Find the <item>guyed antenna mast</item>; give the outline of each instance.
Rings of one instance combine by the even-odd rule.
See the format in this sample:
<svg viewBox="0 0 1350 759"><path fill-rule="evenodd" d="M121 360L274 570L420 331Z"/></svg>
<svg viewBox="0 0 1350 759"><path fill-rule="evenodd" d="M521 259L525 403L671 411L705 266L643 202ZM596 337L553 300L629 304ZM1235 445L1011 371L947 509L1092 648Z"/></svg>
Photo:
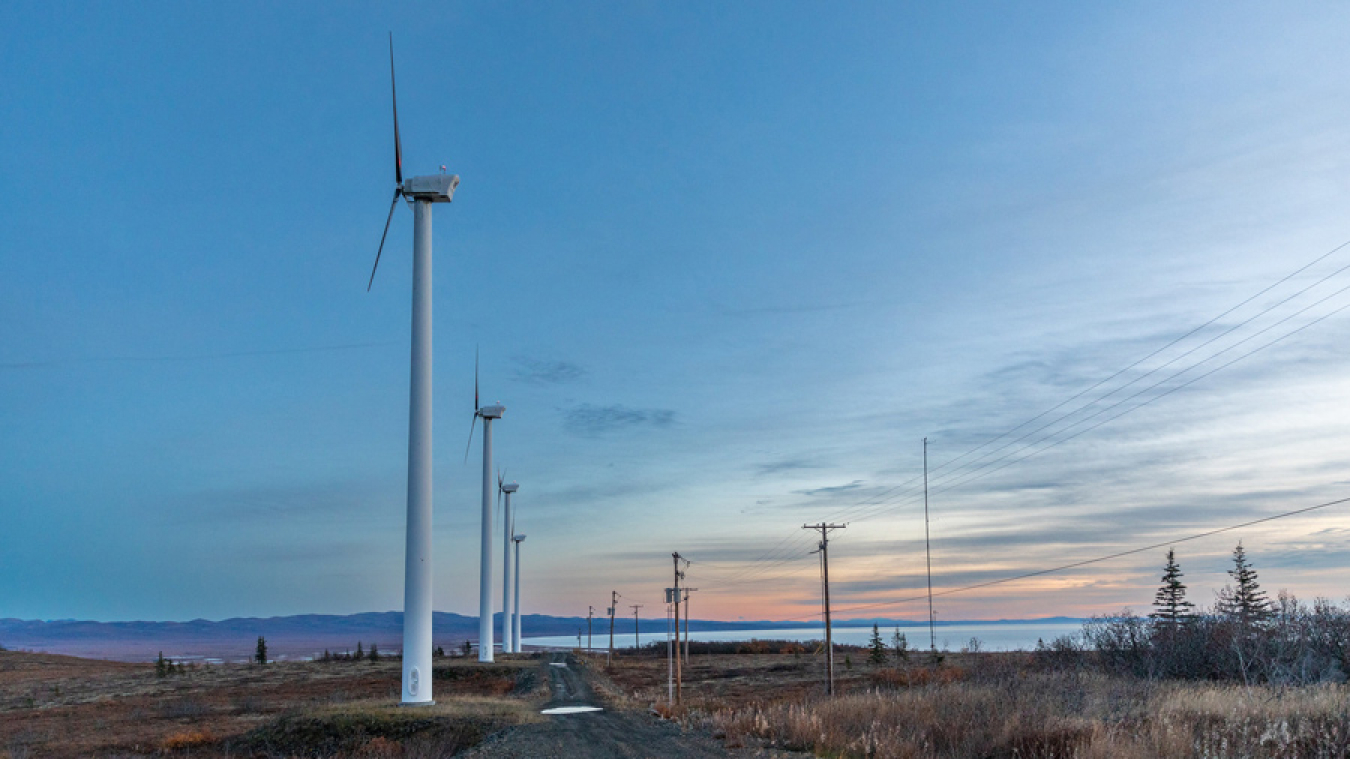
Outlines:
<svg viewBox="0 0 1350 759"><path fill-rule="evenodd" d="M930 654L936 662L935 621L933 606L931 563L931 546L929 534L928 481L927 450L927 440L925 436L923 443L924 491L925 539L928 595L928 611L930 634Z"/></svg>

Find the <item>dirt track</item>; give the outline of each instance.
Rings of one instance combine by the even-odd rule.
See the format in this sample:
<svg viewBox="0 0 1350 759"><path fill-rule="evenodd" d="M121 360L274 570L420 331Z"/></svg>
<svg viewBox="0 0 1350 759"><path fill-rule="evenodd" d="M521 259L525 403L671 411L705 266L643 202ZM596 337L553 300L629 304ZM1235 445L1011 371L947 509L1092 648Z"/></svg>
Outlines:
<svg viewBox="0 0 1350 759"><path fill-rule="evenodd" d="M588 671L569 654L554 653L548 664L552 698L543 708L590 706L601 707L602 711L547 716L544 722L510 728L463 755L483 759L506 757L541 759L584 757L599 759L646 757L668 757L679 759L767 756L788 757L787 753L728 749L709 735L682 729L647 712L619 709L596 694L589 681Z"/></svg>

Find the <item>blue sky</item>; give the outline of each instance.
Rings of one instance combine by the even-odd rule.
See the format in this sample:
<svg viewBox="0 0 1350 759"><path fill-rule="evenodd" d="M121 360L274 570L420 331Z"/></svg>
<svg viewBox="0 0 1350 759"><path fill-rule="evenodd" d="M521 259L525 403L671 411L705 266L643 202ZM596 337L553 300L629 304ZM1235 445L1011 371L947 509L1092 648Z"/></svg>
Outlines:
<svg viewBox="0 0 1350 759"><path fill-rule="evenodd" d="M908 597L923 585L922 503L907 484L922 472L922 438L935 468L1082 392L1068 405L933 476L934 582L940 590L1100 555L1348 496L1344 391L1348 250L1340 251L1103 386L1090 388L1350 239L1346 8L1337 4L931 4L681 4L10 4L0 10L0 258L0 574L0 617L164 619L397 609L401 604L412 214L398 211L372 293L364 289L393 182L386 35L395 33L405 171L459 173L461 189L435 216L436 609L476 610L479 468L463 462L478 345L484 399L508 406L496 431L498 460L518 482L527 609L561 615L606 605L611 588L655 611L674 549L690 557L697 616L785 618L817 610L817 569L803 521L852 520L830 546L837 603L844 607ZM1343 507L1177 546L1196 601L1211 602L1238 537L1269 588L1341 598L1350 546ZM1148 606L1163 550L1065 573L940 599L940 619L1078 614ZM1043 432L1044 442L984 469L957 467L1133 379L1135 383ZM1182 389L1162 393L1307 324L1307 328ZM912 602L866 613L923 618Z"/></svg>

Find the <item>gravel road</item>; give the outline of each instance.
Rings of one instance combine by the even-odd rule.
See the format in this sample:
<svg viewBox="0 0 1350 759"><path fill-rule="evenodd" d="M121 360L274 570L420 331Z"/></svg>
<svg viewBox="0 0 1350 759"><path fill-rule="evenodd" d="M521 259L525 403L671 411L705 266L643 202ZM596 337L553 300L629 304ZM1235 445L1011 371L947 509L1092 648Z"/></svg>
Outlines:
<svg viewBox="0 0 1350 759"><path fill-rule="evenodd" d="M668 757L675 759L694 759L734 757L783 757L808 755L725 748L721 742L704 733L688 731L644 711L614 709L594 693L583 670L569 654L556 653L551 655L548 666L552 698L542 709L569 707L601 707L596 711L546 716L544 722L515 727L494 736L462 756L480 759L507 757L526 759L543 759L583 757L597 759Z"/></svg>

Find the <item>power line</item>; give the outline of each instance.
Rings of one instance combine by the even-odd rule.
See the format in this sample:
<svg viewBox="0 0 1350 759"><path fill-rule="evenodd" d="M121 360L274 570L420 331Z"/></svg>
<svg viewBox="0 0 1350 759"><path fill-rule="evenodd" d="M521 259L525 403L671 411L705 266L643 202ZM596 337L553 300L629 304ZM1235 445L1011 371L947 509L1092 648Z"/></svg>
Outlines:
<svg viewBox="0 0 1350 759"><path fill-rule="evenodd" d="M1050 408L976 447L970 449L956 457L931 470L936 473L979 450L1032 423L1105 384L1203 330L1256 299L1350 245L1350 240L1347 240L1232 307L1154 351ZM1350 267L1345 267L1294 294L1296 296L1340 273ZM1271 309L1267 309L1256 316L1262 315ZM1252 320L1248 319L1239 326Z"/></svg>
<svg viewBox="0 0 1350 759"><path fill-rule="evenodd" d="M1147 405L1275 344L1343 310L1343 306L1199 376L1100 422L993 469L988 468L1020 452L1011 452L972 470L979 462L1104 400L1261 317L1349 269L1348 265L1339 268L1211 338L1128 382L1028 433L942 476L948 482L937 492L941 493L988 475L1066 442ZM1097 389L1211 326L1350 245L1348 239L1221 313L1094 384L1024 422L930 470L940 472ZM899 508L917 499L919 491L896 493L918 483L919 475L833 514L832 518L840 519L850 516L855 521L862 521ZM1202 365L1350 288L1342 289L1215 353L1170 375L1166 378L1065 428L1047 435L1021 449L1027 451ZM765 572L796 560L791 554L805 547L789 533L773 547L749 562L721 584L761 581ZM910 501L896 502L912 495Z"/></svg>
<svg viewBox="0 0 1350 759"><path fill-rule="evenodd" d="M1179 385L1167 389L1155 396L1077 432L1049 443L1025 455L991 469L987 467L1028 450L1125 404L1196 368L1201 366L1340 294L1350 290L1348 285L1299 310L1192 365L1178 371L1128 397L1101 409L1067 427L996 459L984 467L945 485L934 492L942 493L997 472L1013 464L1019 463L1098 428L1125 415L1138 410L1210 376L1217 372L1268 348L1350 307L1350 303L1341 306ZM889 504L877 504L883 506L853 517L854 521L864 521L896 508Z"/></svg>
<svg viewBox="0 0 1350 759"><path fill-rule="evenodd" d="M1260 524L1300 515L1350 502L1350 497L1347 497L1215 529L1136 548L1053 567L933 593L934 597L951 595L1008 583L1107 561L1181 543L1188 542ZM899 605L923 600L927 595L918 595L889 601L854 606L838 609L839 612L848 612ZM792 618L786 621L809 620L812 616Z"/></svg>
<svg viewBox="0 0 1350 759"><path fill-rule="evenodd" d="M968 450L943 464L930 470L931 474L945 469L954 463L1028 425L1096 389L1210 326L1214 324L1224 317L1234 312L1334 254L1350 246L1350 240L1335 247L1237 304L1193 329L1086 389L1077 393L1064 401L988 441ZM943 476L944 479L955 476L956 472L968 469L989 456L1076 414L1155 373L1160 370L1246 325L1331 279L1336 276L1350 269L1350 265L1346 265L1326 275L1279 301L1265 308L1214 337L1196 346L1163 364L1128 382L1032 431L989 452L974 461L962 466ZM856 521L861 521L851 514L856 509L885 502L884 496L896 490L917 482L920 478L916 476L909 480L835 514L835 518L851 517ZM1343 288L1312 305L1316 305L1343 291L1347 288ZM1202 361L1172 375L1174 377L1199 365ZM1303 313L1311 307L1307 307L1294 314ZM1008 457L1004 456L997 459L991 465ZM1285 317L1273 327L1292 317ZM1229 346L1223 352L1236 346ZM968 475L965 480L974 479ZM1059 433L1051 433L1047 438ZM1272 327L1267 327L1264 331L1268 331Z"/></svg>
<svg viewBox="0 0 1350 759"><path fill-rule="evenodd" d="M1350 307L1350 302L1326 314L1283 335L1185 382L1161 393L1102 421L1065 438L1053 442L1021 458L1016 459L986 473L991 474L1013 464L1018 463L1051 448L1073 439L1139 409L1189 386L1256 353L1261 351ZM1075 424L1080 424L1138 397L1144 393L1156 388L1162 384L1221 355L1225 352L1254 338L1292 317L1283 320L1262 330L1192 366L1173 375L1117 403L1110 406ZM945 492L969 480L950 484L938 492ZM1319 301L1303 310L1319 305L1323 301Z"/></svg>
<svg viewBox="0 0 1350 759"><path fill-rule="evenodd" d="M1091 415L1074 423L1067 428L1047 435L1043 440L1064 432L1126 402L1175 378L1229 351L1322 303L1350 289L1349 285L1293 313L1255 333L1246 337L1239 341L1220 350L1206 358L1176 372L1146 388ZM1003 449L1060 422L1077 413L1085 410L1097 403L1129 387L1162 369L1229 334L1256 318L1285 303L1297 295L1307 292L1310 286L1270 308L1243 322L1196 346L1123 385L1103 395L1095 400L1036 429L1001 447L991 454ZM1008 457L1005 455L975 470L977 472ZM1350 269L1349 265L1335 273ZM1314 284L1320 284L1324 279ZM953 485L944 489L950 489Z"/></svg>

